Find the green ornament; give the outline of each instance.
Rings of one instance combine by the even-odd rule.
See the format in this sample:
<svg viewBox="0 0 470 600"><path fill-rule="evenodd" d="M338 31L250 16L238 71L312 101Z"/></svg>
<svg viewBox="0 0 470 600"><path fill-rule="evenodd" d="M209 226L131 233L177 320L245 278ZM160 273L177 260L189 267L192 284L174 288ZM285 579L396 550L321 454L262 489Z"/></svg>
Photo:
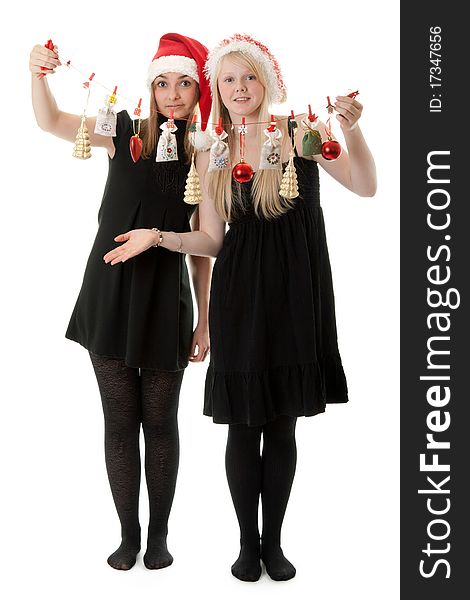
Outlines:
<svg viewBox="0 0 470 600"><path fill-rule="evenodd" d="M320 133L316 130L309 130L305 132L302 140L302 144L303 156L309 156L321 154L322 145L322 141Z"/></svg>

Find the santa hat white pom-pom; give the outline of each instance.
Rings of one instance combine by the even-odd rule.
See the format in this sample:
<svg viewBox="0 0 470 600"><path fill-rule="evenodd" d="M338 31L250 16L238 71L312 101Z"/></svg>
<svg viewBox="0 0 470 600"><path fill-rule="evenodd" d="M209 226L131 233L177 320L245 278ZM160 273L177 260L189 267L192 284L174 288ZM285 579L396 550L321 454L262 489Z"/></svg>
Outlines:
<svg viewBox="0 0 470 600"><path fill-rule="evenodd" d="M196 126L196 131L192 135L194 136L192 140L195 149L199 151L205 151L209 150L213 142L213 140L208 130L202 131L199 122Z"/></svg>

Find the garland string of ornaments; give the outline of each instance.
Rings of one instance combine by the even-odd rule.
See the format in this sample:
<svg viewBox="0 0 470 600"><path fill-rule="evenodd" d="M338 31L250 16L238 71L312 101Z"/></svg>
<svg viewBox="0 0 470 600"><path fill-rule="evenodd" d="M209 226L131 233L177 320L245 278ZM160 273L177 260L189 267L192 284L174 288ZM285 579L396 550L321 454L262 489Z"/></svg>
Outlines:
<svg viewBox="0 0 470 600"><path fill-rule="evenodd" d="M331 127L331 116L326 122L327 141L323 141L318 130L318 118L308 104L308 116L300 122L305 133L302 139L303 156L321 155L327 160L335 160L340 157L342 150L340 143L333 139ZM275 169L282 168L280 157L280 139L283 133L276 126L275 118L271 115L269 126L264 131L267 138L261 149L260 169ZM210 133L212 139L208 171L230 168L230 151L225 140L228 136L223 128L222 119ZM116 135L117 116L114 109L117 102L117 85L113 92L105 97L105 105L98 112L94 133L110 137ZM162 162L178 160L176 138L174 134L177 130L172 113L167 122L159 126L162 130L157 149L156 162ZM87 99L74 145L73 156L83 160L91 158L91 146L86 121L86 112L90 95L90 85L95 75L94 71L83 85L88 91ZM251 181L254 175L253 168L244 159L247 128L244 116L239 127L240 143L240 161L232 168L232 175L235 180L242 183ZM298 127L293 111L288 119L288 129L293 141L293 145L286 170L288 170L284 187L281 186L283 193L295 193L296 180L295 167L293 161L293 152L296 131ZM129 148L132 159L135 163L139 160L142 150L142 141L140 134L142 97L133 113L138 118L133 121L133 135L130 139ZM192 189L188 187L188 198L199 198L196 186L200 189L199 178L195 181L194 151L190 171ZM197 124L194 119L191 125L191 140L195 147ZM333 114L334 108L328 95L326 109L329 115ZM44 73L38 73L38 78L42 80L52 68L40 67ZM54 51L54 44L50 38L44 46L48 49ZM354 99L360 91L353 91L347 96ZM68 59L65 64L70 68L72 63Z"/></svg>

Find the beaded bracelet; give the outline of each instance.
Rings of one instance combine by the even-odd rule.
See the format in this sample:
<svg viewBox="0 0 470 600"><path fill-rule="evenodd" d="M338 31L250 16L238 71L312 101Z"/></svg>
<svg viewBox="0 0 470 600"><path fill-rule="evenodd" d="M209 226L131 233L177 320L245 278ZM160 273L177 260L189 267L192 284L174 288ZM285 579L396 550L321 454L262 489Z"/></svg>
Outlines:
<svg viewBox="0 0 470 600"><path fill-rule="evenodd" d="M162 244L163 240L163 236L161 231L160 230L156 228L152 228L152 231L154 231L159 234L159 239L157 243L153 245L154 247L158 247Z"/></svg>

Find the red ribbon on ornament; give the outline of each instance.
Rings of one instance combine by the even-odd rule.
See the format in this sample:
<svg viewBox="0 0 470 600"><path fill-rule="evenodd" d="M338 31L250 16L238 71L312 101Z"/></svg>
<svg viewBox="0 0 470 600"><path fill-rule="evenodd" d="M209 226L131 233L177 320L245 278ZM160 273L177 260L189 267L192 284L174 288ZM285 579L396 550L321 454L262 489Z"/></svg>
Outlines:
<svg viewBox="0 0 470 600"><path fill-rule="evenodd" d="M241 125L239 130L240 142L240 162L244 162L245 146L245 140L246 130L245 117L242 117L242 125Z"/></svg>
<svg viewBox="0 0 470 600"><path fill-rule="evenodd" d="M223 130L222 121L222 117L219 117L218 124L215 128L215 130L216 134L220 136L222 134Z"/></svg>
<svg viewBox="0 0 470 600"><path fill-rule="evenodd" d="M325 130L328 137L330 139L332 138L331 127L331 122L330 124L331 117L329 117L326 122L325 125Z"/></svg>

